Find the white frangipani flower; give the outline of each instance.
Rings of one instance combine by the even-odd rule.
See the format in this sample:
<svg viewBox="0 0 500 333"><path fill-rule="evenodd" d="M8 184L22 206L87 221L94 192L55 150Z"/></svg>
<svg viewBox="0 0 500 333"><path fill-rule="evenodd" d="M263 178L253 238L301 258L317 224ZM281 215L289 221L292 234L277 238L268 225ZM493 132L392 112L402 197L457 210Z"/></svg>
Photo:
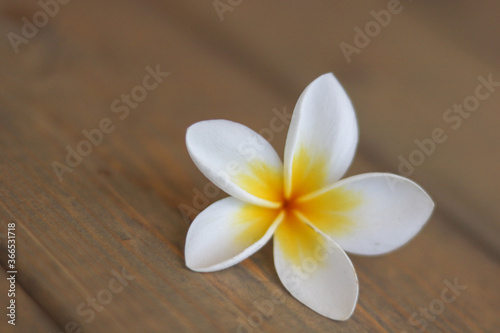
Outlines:
<svg viewBox="0 0 500 333"><path fill-rule="evenodd" d="M300 301L318 313L335 320L346 320L352 315L358 298L358 281L353 265L344 251L364 255L377 255L386 253L403 245L419 232L430 216L434 206L433 202L423 189L409 179L386 173L368 173L340 180L352 161L358 141L358 130L354 110L346 93L332 74L325 74L313 81L302 93L295 108L287 137L283 164L272 146L256 132L240 124L225 120L209 120L196 123L187 129L186 142L190 156L202 173L231 196L211 204L196 217L188 231L185 249L186 266L195 271L207 272L225 269L245 259L261 248L274 236L274 262L279 277L286 289Z"/></svg>

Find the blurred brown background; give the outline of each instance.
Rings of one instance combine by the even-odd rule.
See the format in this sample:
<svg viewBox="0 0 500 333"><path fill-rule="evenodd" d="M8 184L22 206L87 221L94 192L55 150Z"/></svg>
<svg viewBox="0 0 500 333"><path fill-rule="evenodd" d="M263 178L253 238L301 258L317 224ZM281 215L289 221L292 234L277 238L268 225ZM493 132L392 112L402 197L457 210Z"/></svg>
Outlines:
<svg viewBox="0 0 500 333"><path fill-rule="evenodd" d="M500 191L499 120L500 92L499 1L301 1L255 2L244 0L188 1L133 0L109 1L58 0L26 1L3 0L0 6L0 298L4 312L8 303L8 223L15 223L16 245L16 326L9 325L3 312L0 323L1 332L411 332L495 332L499 326L500 290ZM330 321L305 307L287 293L279 281L273 265L271 244L241 264L218 273L202 274L187 270L183 255L186 232L197 211L217 199L205 192L207 181L195 167L184 148L185 127L199 120L222 118L237 121L259 131L270 127L271 118L291 112L300 93L311 80L326 72L333 72L344 86L356 107L361 136L358 153L349 175L369 171L389 171L413 178L428 191L438 205L432 218L421 234L400 251L377 258L351 257L360 279L360 299L353 317L345 322ZM452 302L443 302L442 291L455 281L466 286ZM286 133L286 129L266 132L278 152L282 153ZM283 301L268 312L258 308L275 293L281 293ZM83 143L87 136L99 129L93 144ZM80 159L68 152L81 150Z"/></svg>

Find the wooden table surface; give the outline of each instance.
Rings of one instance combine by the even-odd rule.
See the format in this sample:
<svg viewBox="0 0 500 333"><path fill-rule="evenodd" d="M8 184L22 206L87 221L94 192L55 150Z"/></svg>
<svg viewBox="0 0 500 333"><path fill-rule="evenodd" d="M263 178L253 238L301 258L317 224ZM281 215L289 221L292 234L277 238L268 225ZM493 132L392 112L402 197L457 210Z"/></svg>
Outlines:
<svg viewBox="0 0 500 333"><path fill-rule="evenodd" d="M255 3L243 0L178 1L142 0L71 1L63 0L24 1L4 0L0 5L0 135L0 332L500 332L500 157L499 152L500 60L500 2L491 0L477 1L304 1ZM351 97L356 109L360 128L360 145L349 175L372 171L398 172L422 184L436 202L436 211L422 232L404 248L388 255L373 258L351 256L360 281L359 303L351 320L338 322L322 317L294 299L281 285L273 264L271 244L237 266L215 273L196 273L186 269L183 253L188 226L199 211L223 195L201 195L209 184L189 158L183 141L187 126L200 120L223 118L240 122L256 130L268 128L274 116L292 111L299 94L311 80L327 71L335 73ZM10 225L16 241L15 327L7 323L9 279L8 244ZM417 143L430 139L437 128L447 137L423 155ZM279 153L283 151L287 126L268 137ZM443 302L442 293L451 284L462 285L452 302ZM81 142L98 127L102 130L91 146ZM81 150L88 156L66 158L69 150ZM265 309L260 306L278 295L280 301ZM127 103L122 100L132 93L138 98ZM156 82L143 79L156 71ZM412 160L410 166L401 167L402 160ZM476 98L479 84L482 98Z"/></svg>

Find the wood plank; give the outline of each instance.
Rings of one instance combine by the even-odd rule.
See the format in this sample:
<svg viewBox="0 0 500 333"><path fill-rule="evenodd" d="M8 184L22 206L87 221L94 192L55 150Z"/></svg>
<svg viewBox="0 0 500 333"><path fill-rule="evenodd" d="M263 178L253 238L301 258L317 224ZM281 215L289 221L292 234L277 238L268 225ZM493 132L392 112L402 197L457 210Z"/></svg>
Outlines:
<svg viewBox="0 0 500 333"><path fill-rule="evenodd" d="M106 242L108 254L93 254L97 259L78 264L67 259L61 252L51 252L50 257L61 262L60 273L67 281L36 264L42 258L22 253L25 258L22 269L25 274L35 271L43 290L53 290L53 283L61 290L83 289L91 296L106 287L112 277L108 270L110 266L103 259L130 264L130 274L141 277L141 285L158 284L155 292L166 298L161 301L179 308L183 303L169 292L166 296L160 291L168 288L168 282L172 282L186 293L194 306L183 313L193 319L193 327L216 331L216 327L203 326L196 309L207 313L212 318L227 318L234 303L244 308L228 323L226 329L239 325L238 318L244 318L254 311L252 303L267 300L271 291L282 290L272 264L271 246L267 247L253 258L234 268L211 274L190 273L184 268L181 254L186 225L177 214L168 218L170 222L165 228L185 229L181 232L174 230L152 231L136 224L165 222L157 215L165 215L163 204L156 196L151 196L135 187L127 188L125 180L100 176L96 185L86 188L81 184L71 201L73 207L93 202L90 212L103 209L101 220L112 230L90 234L98 240L92 242L83 235L90 231L83 230L66 235L59 231L59 237L66 239L72 237L73 242L86 249L103 247L98 241ZM284 309L278 308L269 323L269 329L286 329L298 332L308 328L323 330L340 326L347 331L369 331L377 322L384 327L411 329L407 318L421 306L427 306L446 286L443 281L457 278L473 291L460 298L432 323L428 323L431 328L450 330L456 326L477 329L491 330L498 325L495 309L500 305L498 297L489 291L498 288L498 282L494 278L500 269L497 263L474 247L467 238L436 217L418 238L404 249L391 255L378 258L352 258L359 273L362 290L358 311L352 321L340 324L315 315L287 295L284 302ZM150 319L152 331L173 324L165 318L165 313L150 313L144 300L148 290L132 293L131 289L139 288L131 281L129 287L115 297L121 301L114 301L103 315L84 327L97 331L128 325L131 330L136 330L134 324L126 321L127 315ZM98 196L109 211L125 210L139 221L121 221L116 217L106 217L111 214L90 198ZM116 190L108 194L111 198L91 188L98 188L100 182L111 183ZM84 229L98 229L92 216L79 218ZM372 166L359 161L351 172L355 173L372 170ZM146 207L147 212L132 214L126 204L133 201L137 207ZM153 281L158 278L144 266L143 260L150 264L164 280L160 283ZM62 312L67 306L68 291L63 298L53 300L62 303L57 310ZM48 238L44 243L46 247L51 246L51 233L36 230ZM119 312L120 321L115 323L108 312ZM121 250L117 238L128 245L129 252ZM142 312L137 312L136 299L141 299L140 306L147 308ZM33 253L40 253L43 248L36 247L24 250ZM21 240L24 247L29 246L34 240ZM14 176L30 180L23 172ZM81 253L80 258L89 258L91 253ZM53 222L65 224L60 218ZM71 253L80 250L72 246ZM31 290L40 297L41 292ZM143 201L153 201L149 205ZM44 220L43 214L38 220ZM128 231L125 236L119 234ZM138 264L138 255L142 260Z"/></svg>
<svg viewBox="0 0 500 333"><path fill-rule="evenodd" d="M294 101L265 85L236 62L197 40L154 10L145 9L138 1L109 1L104 4L95 2L75 3L53 21L52 26L19 56L1 55L6 62L4 75L16 76L16 80L8 85L1 79L0 132L0 191L2 216L16 220L19 226L21 285L61 326L73 319L87 331L197 331L204 332L233 331L248 323L248 316L257 311L253 302L268 301L273 292L284 292L273 267L270 245L242 264L221 272L201 274L186 270L182 253L188 225L178 211L179 203L193 203L192 187L202 189L206 182L191 162L184 147L184 131L188 124L202 119L222 117L245 123L257 130L268 126L273 107L292 106ZM303 306L286 293L281 304L254 331L277 332L329 331L366 332L383 329L412 331L408 316L441 295L446 279L463 281L469 288L428 325L430 331L457 329L492 331L499 325L495 310L500 305L498 297L490 291L497 289L498 263L438 213L418 238L401 251L379 258L353 258L360 279L361 293L357 311L351 320L341 323L325 319ZM64 160L66 144L75 147L82 138L81 130L94 128L104 116L113 118L117 127L61 184L53 173L51 162ZM110 110L110 102L142 82L146 66L159 64L172 74L121 123ZM75 311L81 303L110 289L110 282L123 267L133 278L89 324ZM350 173L373 171L377 168L359 157ZM47 56L38 66L23 66L39 54ZM285 131L276 134L273 143L281 152ZM52 64L51 71L44 72L45 64Z"/></svg>

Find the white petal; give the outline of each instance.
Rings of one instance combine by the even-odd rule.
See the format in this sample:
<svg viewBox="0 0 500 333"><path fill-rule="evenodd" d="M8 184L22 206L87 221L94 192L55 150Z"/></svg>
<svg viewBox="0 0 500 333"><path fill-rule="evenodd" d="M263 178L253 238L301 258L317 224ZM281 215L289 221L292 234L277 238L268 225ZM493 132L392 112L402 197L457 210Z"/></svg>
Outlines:
<svg viewBox="0 0 500 333"><path fill-rule="evenodd" d="M196 217L188 230L185 248L185 254L186 266L195 271L206 272L220 270L232 266L245 259L260 249L272 236L282 218L278 211L245 203L234 198L230 197L218 201L209 206Z"/></svg>
<svg viewBox="0 0 500 333"><path fill-rule="evenodd" d="M205 176L227 193L241 200L258 205L269 207L279 207L282 197L282 163L272 146L260 135L247 127L237 123L225 120L209 120L196 123L189 127L186 134L186 144L190 155L196 165Z"/></svg>
<svg viewBox="0 0 500 333"><path fill-rule="evenodd" d="M333 74L329 73L321 76L312 82L301 95L294 110L286 142L284 160L285 172L285 193L289 196L293 186L293 197L306 194L332 184L343 176L352 161L358 141L358 130L355 112L348 96Z"/></svg>
<svg viewBox="0 0 500 333"><path fill-rule="evenodd" d="M356 274L351 262L345 253L337 244L298 219L294 219L287 215L276 231L274 239L274 262L279 277L286 289L301 302L322 315L335 320L346 320L351 316L356 306L358 294L358 283Z"/></svg>
<svg viewBox="0 0 500 333"><path fill-rule="evenodd" d="M317 194L310 199L305 198L299 205L302 213L308 221L326 234L341 246L346 252L365 255L376 255L386 253L396 249L405 244L418 233L429 218L435 205L432 200L422 188L410 180L393 174L381 173L367 173L342 180L321 194Z"/></svg>

